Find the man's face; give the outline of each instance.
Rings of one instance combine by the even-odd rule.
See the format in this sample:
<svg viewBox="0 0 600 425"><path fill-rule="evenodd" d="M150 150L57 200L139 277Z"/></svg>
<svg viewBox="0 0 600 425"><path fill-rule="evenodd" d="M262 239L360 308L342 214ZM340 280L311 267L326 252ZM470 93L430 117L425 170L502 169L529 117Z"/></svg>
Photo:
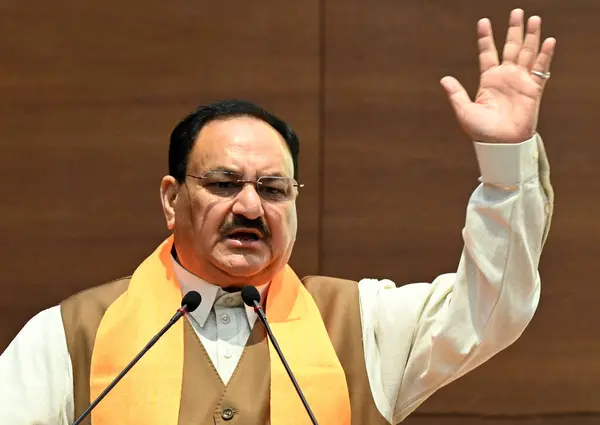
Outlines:
<svg viewBox="0 0 600 425"><path fill-rule="evenodd" d="M214 121L203 127L188 159L187 174L203 178L187 177L184 183L179 185L171 178L166 176L161 187L164 206L172 205L172 214L165 208L168 226L174 230L175 244L180 261L186 269L211 283L225 287L229 286L258 285L266 283L288 262L296 236L297 220L294 197L285 197L286 180L293 177L293 164L291 155L281 135L264 121L249 117L233 117ZM240 179L254 181L263 176L285 177L282 179L267 179L268 186L263 185L258 192L253 183L240 184L236 182Z"/></svg>

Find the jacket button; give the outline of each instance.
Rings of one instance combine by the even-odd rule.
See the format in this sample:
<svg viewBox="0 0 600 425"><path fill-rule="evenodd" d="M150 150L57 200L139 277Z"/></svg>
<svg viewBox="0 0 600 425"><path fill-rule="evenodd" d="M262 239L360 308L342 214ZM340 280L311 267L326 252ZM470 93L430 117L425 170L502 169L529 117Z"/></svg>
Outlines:
<svg viewBox="0 0 600 425"><path fill-rule="evenodd" d="M227 421L232 419L234 415L234 411L230 408L227 408L222 411L222 418Z"/></svg>

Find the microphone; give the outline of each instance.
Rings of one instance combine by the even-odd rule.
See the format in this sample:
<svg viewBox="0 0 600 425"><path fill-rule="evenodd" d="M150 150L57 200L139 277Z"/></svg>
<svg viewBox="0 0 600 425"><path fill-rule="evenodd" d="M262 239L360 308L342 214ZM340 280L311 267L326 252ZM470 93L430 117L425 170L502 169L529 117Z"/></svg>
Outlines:
<svg viewBox="0 0 600 425"><path fill-rule="evenodd" d="M319 425L310 407L285 358L272 332L264 312L260 304L260 294L255 286L245 286L241 292L241 296L245 304L254 309L262 323L264 324L266 331L275 349L283 364L285 369L293 384L313 424L314 425Z"/></svg>
<svg viewBox="0 0 600 425"><path fill-rule="evenodd" d="M72 425L78 425L90 414L93 409L114 387L126 374L149 350L181 317L188 313L192 312L198 308L202 300L201 295L195 291L190 291L182 298L181 306L169 321L148 343L140 352L123 370L111 383L90 405L77 419Z"/></svg>

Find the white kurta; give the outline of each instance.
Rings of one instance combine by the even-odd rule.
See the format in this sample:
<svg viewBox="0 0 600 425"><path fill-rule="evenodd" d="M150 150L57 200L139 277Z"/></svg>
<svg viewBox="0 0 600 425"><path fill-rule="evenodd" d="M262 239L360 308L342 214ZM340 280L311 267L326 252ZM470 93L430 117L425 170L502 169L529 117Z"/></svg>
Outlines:
<svg viewBox="0 0 600 425"><path fill-rule="evenodd" d="M463 231L464 249L456 272L438 276L432 283L413 283L398 288L389 280L364 279L359 282L360 303L365 357L371 389L378 409L391 423L397 423L413 411L435 391L463 375L515 341L532 319L540 298L539 260L550 223L554 197L549 178L549 167L541 139L537 135L529 140L515 145L474 143L482 178L467 204L466 222ZM38 313L28 322L0 357L0 420L3 425L69 425L74 419L72 370L59 305ZM244 307L238 298L204 282L177 266L176 273L184 291L194 289L202 293L203 303L190 319L223 381L227 382L236 366L256 317L253 311Z"/></svg>

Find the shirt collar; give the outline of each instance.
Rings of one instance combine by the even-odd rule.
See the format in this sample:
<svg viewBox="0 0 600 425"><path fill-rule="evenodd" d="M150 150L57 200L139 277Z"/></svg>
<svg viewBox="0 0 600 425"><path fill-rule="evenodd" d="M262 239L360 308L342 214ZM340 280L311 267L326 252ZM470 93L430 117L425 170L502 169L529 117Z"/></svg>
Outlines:
<svg viewBox="0 0 600 425"><path fill-rule="evenodd" d="M190 313L202 328L203 328L216 301L221 303L221 300L227 297L233 301L232 305L244 306L250 328L254 326L257 316L253 308L246 305L242 302L240 292L230 293L224 290L217 285L212 284L191 273L186 269L171 255L171 258L174 268L175 275L181 287L183 295L192 290L199 292L202 298L202 301L196 310ZM256 287L261 296L262 301L269 285L269 283ZM223 305L228 305L224 302Z"/></svg>

